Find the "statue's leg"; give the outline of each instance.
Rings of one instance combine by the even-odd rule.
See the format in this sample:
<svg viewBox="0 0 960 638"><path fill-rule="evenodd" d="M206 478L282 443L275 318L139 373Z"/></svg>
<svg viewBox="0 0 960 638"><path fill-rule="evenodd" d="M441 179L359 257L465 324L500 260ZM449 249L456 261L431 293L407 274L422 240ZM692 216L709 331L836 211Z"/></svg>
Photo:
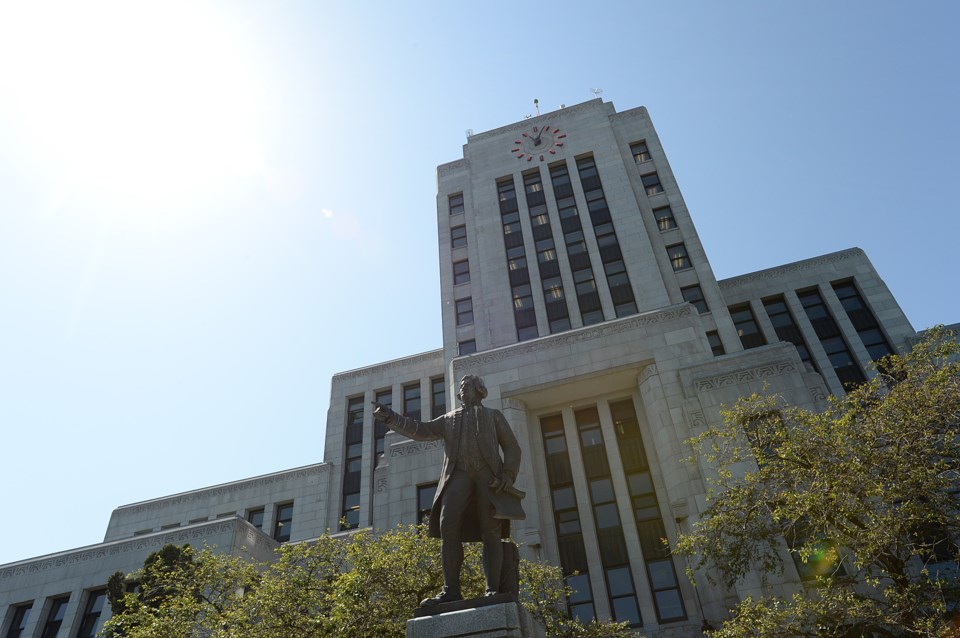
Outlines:
<svg viewBox="0 0 960 638"><path fill-rule="evenodd" d="M503 558L503 548L501 542L502 521L493 517L494 507L489 498L489 484L493 475L488 471L478 473L475 477L475 487L477 494L477 518L481 527L481 536L483 544L483 563L486 585L486 595L498 594Z"/></svg>
<svg viewBox="0 0 960 638"><path fill-rule="evenodd" d="M467 473L456 469L445 487L442 497L440 516L441 554L444 582L444 600L439 602L461 598L460 573L464 556L461 533L464 515L471 492L471 481Z"/></svg>

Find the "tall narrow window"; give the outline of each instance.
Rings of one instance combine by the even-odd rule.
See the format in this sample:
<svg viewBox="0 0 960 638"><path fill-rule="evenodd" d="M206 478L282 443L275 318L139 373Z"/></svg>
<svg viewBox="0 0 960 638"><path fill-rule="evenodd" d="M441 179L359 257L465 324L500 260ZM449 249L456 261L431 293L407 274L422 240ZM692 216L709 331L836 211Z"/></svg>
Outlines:
<svg viewBox="0 0 960 638"><path fill-rule="evenodd" d="M55 638L59 632L69 601L69 596L57 597L51 601L49 612L43 627L41 638Z"/></svg>
<svg viewBox="0 0 960 638"><path fill-rule="evenodd" d="M832 285L851 322L859 335L872 360L877 361L893 353L893 349L883 334L881 328L874 315L859 292L853 281L834 282Z"/></svg>
<svg viewBox="0 0 960 638"><path fill-rule="evenodd" d="M692 263L690 259L685 245L682 243L671 245L666 247L671 264L674 271L679 271L692 267Z"/></svg>
<svg viewBox="0 0 960 638"><path fill-rule="evenodd" d="M418 510L417 522L421 524L427 524L430 516L433 502L438 484L436 482L428 484L417 486L417 512Z"/></svg>
<svg viewBox="0 0 960 638"><path fill-rule="evenodd" d="M576 297L583 325L592 325L604 320L599 294L596 287L590 256L587 248L575 198L573 187L566 164L562 162L550 166L550 176L557 204L566 249L576 288Z"/></svg>
<svg viewBox="0 0 960 638"><path fill-rule="evenodd" d="M21 638L29 620L32 608L32 603L19 605L14 608L8 631L5 638Z"/></svg>
<svg viewBox="0 0 960 638"><path fill-rule="evenodd" d="M378 467L381 461L381 458L385 452L385 436L388 429L382 421L374 420L374 467ZM375 401L387 407L392 407L392 390L389 389L380 391L375 394Z"/></svg>
<svg viewBox="0 0 960 638"><path fill-rule="evenodd" d="M677 227L675 219L672 213L672 209L668 206L664 207L653 209L653 214L660 232L673 229Z"/></svg>
<svg viewBox="0 0 960 638"><path fill-rule="evenodd" d="M679 587L679 583L670 550L664 543L666 533L654 487L633 401L628 399L610 404L610 408L629 491L642 552L659 622L663 623L686 619L686 613Z"/></svg>
<svg viewBox="0 0 960 638"><path fill-rule="evenodd" d="M725 350L720 337L718 331L708 331L706 334L713 356L719 356L725 354Z"/></svg>
<svg viewBox="0 0 960 638"><path fill-rule="evenodd" d="M437 418L446 412L446 386L444 377L431 378L431 418Z"/></svg>
<svg viewBox="0 0 960 638"><path fill-rule="evenodd" d="M474 318L472 300L470 297L461 299L455 301L456 325L459 326L468 325L474 323Z"/></svg>
<svg viewBox="0 0 960 638"><path fill-rule="evenodd" d="M403 414L408 417L418 420L422 418L421 407L421 392L419 382L403 385Z"/></svg>
<svg viewBox="0 0 960 638"><path fill-rule="evenodd" d="M274 526L274 539L280 542L289 542L292 532L293 511L294 503L284 503L276 506Z"/></svg>
<svg viewBox="0 0 960 638"><path fill-rule="evenodd" d="M550 331L552 333L568 330L571 326L567 305L560 276L560 269L540 173L539 169L524 176L524 190L532 227L539 271Z"/></svg>
<svg viewBox="0 0 960 638"><path fill-rule="evenodd" d="M467 283L470 281L470 272L468 259L453 263L453 275L454 285L459 285Z"/></svg>
<svg viewBox="0 0 960 638"><path fill-rule="evenodd" d="M451 234L451 247L452 249L465 246L467 245L466 227L463 225L452 227L450 230Z"/></svg>
<svg viewBox="0 0 960 638"><path fill-rule="evenodd" d="M106 589L92 591L88 593L83 615L80 621L80 626L76 636L79 638L95 638L101 627L100 620L106 598Z"/></svg>
<svg viewBox="0 0 960 638"><path fill-rule="evenodd" d="M577 159L577 165L588 208L598 244L600 255L617 318L637 313L638 310L610 213L606 203L602 185L596 165L592 157Z"/></svg>
<svg viewBox="0 0 960 638"><path fill-rule="evenodd" d="M458 355L462 356L472 354L477 352L476 340L470 339L458 342Z"/></svg>
<svg viewBox="0 0 960 638"><path fill-rule="evenodd" d="M568 585L573 591L567 602L570 615L586 623L592 621L596 616L589 576L590 565L587 560L565 435L562 416L556 415L540 419L553 512L559 548L561 568Z"/></svg>
<svg viewBox="0 0 960 638"><path fill-rule="evenodd" d="M664 189L656 172L654 172L641 176L641 180L644 187L645 191L648 196L653 196L664 192Z"/></svg>
<svg viewBox="0 0 960 638"><path fill-rule="evenodd" d="M850 389L864 382L866 378L863 372L853 357L839 327L827 308L818 290L814 289L796 293L825 351L838 378L845 389Z"/></svg>
<svg viewBox="0 0 960 638"><path fill-rule="evenodd" d="M256 528L262 530L264 518L265 510L263 507L249 510L247 514L247 521Z"/></svg>
<svg viewBox="0 0 960 638"><path fill-rule="evenodd" d="M615 620L628 622L632 627L639 627L642 623L621 522L613 488L604 440L596 406L574 411L581 447L585 475L588 481L596 528L602 566L606 579L610 604Z"/></svg>
<svg viewBox="0 0 960 638"><path fill-rule="evenodd" d="M793 344L803 362L812 370L817 371L816 365L811 355L801 331L795 322L782 296L763 299L763 305L779 339Z"/></svg>
<svg viewBox="0 0 960 638"><path fill-rule="evenodd" d="M755 348L766 344L766 340L760 330L749 304L745 304L737 306L731 307L729 311L742 344L745 349Z"/></svg>
<svg viewBox="0 0 960 638"><path fill-rule="evenodd" d="M463 193L457 193L449 196L448 200L449 206L449 214L453 215L464 212L464 200Z"/></svg>
<svg viewBox="0 0 960 638"><path fill-rule="evenodd" d="M635 162L639 163L647 161L651 159L651 157L645 141L641 141L630 145L631 151L634 158Z"/></svg>
<svg viewBox="0 0 960 638"><path fill-rule="evenodd" d="M351 529L359 526L359 520L363 442L364 408L364 401L362 396L349 399L347 405L344 460L344 471L342 509L341 515L344 520L340 529Z"/></svg>
<svg viewBox="0 0 960 638"><path fill-rule="evenodd" d="M694 305L697 309L698 313L705 314L709 312L709 309L703 295L701 287L697 285L690 286L681 288L681 292L684 300Z"/></svg>
<svg viewBox="0 0 960 638"><path fill-rule="evenodd" d="M514 315L518 342L539 337L525 252L525 245L520 222L519 207L513 178L507 178L497 182L498 195L502 226L508 266L508 272L514 307Z"/></svg>

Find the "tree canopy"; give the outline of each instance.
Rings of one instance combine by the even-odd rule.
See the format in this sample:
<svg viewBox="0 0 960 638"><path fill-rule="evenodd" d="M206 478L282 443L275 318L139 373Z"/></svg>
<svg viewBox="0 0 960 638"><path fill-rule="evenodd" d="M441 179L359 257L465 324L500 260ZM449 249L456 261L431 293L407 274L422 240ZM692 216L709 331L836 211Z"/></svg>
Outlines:
<svg viewBox="0 0 960 638"><path fill-rule="evenodd" d="M716 470L706 512L690 534L680 536L677 551L687 557L693 569L702 568L729 587L758 571L766 576L784 573L784 557L791 556L804 585L794 596L770 595L745 599L716 633L717 638L809 636L953 636L960 606L960 516L960 348L952 334L935 328L907 354L890 356L878 363L876 377L840 397L831 397L825 411L817 412L790 406L779 396L757 395L743 398L722 413L723 422L690 441L699 455Z"/></svg>
<svg viewBox="0 0 960 638"><path fill-rule="evenodd" d="M368 529L337 536L325 535L310 543L285 544L278 549L276 561L260 564L239 556L220 554L207 547L195 553L190 547L169 546L149 557L143 568L128 577L111 579L110 598L114 616L106 622L103 635L109 638L269 638L278 636L363 638L404 637L406 622L421 600L442 587L439 543L418 526L401 526L374 536ZM521 560L521 603L546 628L548 636L563 638L615 638L631 635L624 624L595 622L585 625L567 615L564 603L569 592L557 567ZM467 544L462 579L465 597L483 595L484 583L478 544ZM135 591L125 592L120 580L141 584Z"/></svg>

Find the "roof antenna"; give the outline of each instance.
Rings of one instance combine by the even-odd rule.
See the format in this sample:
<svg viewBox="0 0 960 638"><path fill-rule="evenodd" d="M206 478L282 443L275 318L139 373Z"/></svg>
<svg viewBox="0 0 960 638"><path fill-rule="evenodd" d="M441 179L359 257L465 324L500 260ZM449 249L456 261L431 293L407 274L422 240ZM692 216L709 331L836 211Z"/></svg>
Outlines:
<svg viewBox="0 0 960 638"><path fill-rule="evenodd" d="M535 98L533 102L534 102L534 104L537 115L538 116L540 115L539 108L539 103L538 99Z"/></svg>
<svg viewBox="0 0 960 638"><path fill-rule="evenodd" d="M595 98L599 98L599 96L603 93L603 89L601 88L591 88L591 91L595 94Z"/></svg>

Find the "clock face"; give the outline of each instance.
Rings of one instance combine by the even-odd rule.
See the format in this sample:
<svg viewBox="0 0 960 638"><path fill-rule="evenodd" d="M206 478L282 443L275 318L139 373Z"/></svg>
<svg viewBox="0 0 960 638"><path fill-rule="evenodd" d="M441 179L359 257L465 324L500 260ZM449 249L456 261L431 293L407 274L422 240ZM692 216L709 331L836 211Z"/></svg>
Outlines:
<svg viewBox="0 0 960 638"><path fill-rule="evenodd" d="M524 132L514 141L514 145L511 151L517 158L529 162L536 160L543 161L556 154L563 147L566 134L561 134L559 128L547 126L540 127L535 126L530 130Z"/></svg>

